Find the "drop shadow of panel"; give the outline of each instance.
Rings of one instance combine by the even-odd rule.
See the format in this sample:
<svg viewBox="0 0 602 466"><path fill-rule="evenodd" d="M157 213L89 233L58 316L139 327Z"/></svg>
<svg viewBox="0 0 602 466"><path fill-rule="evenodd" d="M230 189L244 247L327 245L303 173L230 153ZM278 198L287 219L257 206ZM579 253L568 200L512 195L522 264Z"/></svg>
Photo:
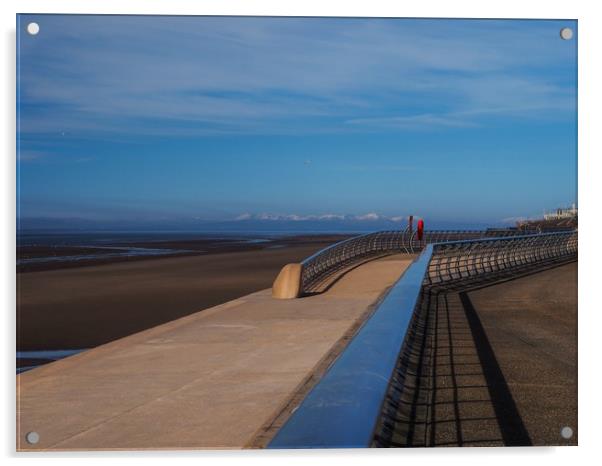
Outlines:
<svg viewBox="0 0 602 466"><path fill-rule="evenodd" d="M496 357L476 310L466 292L460 292L459 297L465 312L473 337L491 401L505 446L531 446L533 443L525 426Z"/></svg>

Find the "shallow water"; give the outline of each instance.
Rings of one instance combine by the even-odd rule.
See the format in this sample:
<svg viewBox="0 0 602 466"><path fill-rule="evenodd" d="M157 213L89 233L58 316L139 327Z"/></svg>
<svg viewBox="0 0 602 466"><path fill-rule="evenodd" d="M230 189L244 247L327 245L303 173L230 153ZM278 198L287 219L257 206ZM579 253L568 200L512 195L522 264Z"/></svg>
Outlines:
<svg viewBox="0 0 602 466"><path fill-rule="evenodd" d="M17 266L31 264L73 262L126 257L141 257L201 253L205 251L196 249L192 250L164 247L139 247L133 244L139 243L158 242L157 246L161 246L166 241L193 240L224 240L232 244L257 244L271 242L272 238L256 235L226 234L210 234L171 232L109 232L37 233L19 232L17 240L18 247L65 247L86 249L86 253L51 256L45 254L38 257L29 257L17 259ZM98 249L98 254L90 253L89 249Z"/></svg>
<svg viewBox="0 0 602 466"><path fill-rule="evenodd" d="M117 247L81 246L87 248L92 248L102 250L106 249L117 250L122 250L119 252L104 252L97 254L88 254L61 256L49 256L17 259L17 265L56 262L65 262L91 260L120 257L131 257L154 256L181 254L201 251L194 251L175 249L159 249L135 247Z"/></svg>
<svg viewBox="0 0 602 466"><path fill-rule="evenodd" d="M25 359L40 360L40 362L36 364L18 367L16 370L17 374L33 369L42 365L80 353L87 349L72 349L68 350L45 350L23 351L17 351L16 356L17 364L20 359Z"/></svg>

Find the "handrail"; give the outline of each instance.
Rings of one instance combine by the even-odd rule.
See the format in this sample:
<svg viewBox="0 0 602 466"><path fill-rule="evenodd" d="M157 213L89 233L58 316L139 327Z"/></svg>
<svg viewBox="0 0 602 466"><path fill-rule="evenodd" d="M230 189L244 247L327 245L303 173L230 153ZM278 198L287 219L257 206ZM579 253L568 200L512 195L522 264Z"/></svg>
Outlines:
<svg viewBox="0 0 602 466"><path fill-rule="evenodd" d="M370 443L379 415L381 406L397 361L397 353L390 348L400 348L410 324L432 253L430 244L415 262L409 267L380 304L377 309L324 376L305 398L302 403L270 442L267 448L318 448L335 447L342 448L365 447Z"/></svg>
<svg viewBox="0 0 602 466"><path fill-rule="evenodd" d="M577 230L567 232L559 232L501 238L484 238L427 245L417 259L393 286L372 315L318 383L313 388L268 445L268 448L334 448L367 447L371 445L395 367L409 333L412 319L424 293L446 286L474 284L476 279L497 279L503 273L515 273L524 270L533 270L551 263L572 260L577 256Z"/></svg>
<svg viewBox="0 0 602 466"><path fill-rule="evenodd" d="M304 294L314 291L322 283L338 272L365 260L389 254L400 253L413 253L421 251L426 244L489 237L503 237L521 235L526 233L518 230L426 230L422 240L418 240L416 234L407 230L380 231L361 235L344 240L329 246L308 257L301 263L300 292Z"/></svg>
<svg viewBox="0 0 602 466"><path fill-rule="evenodd" d="M574 256L577 252L577 231L569 232L555 232L532 235L524 235L507 238L485 238L469 241L458 241L438 244L434 245L434 251L428 274L425 278L425 284L431 287L439 286L450 287L465 287L472 282L490 281L496 279L501 275L511 274L524 269L528 269L534 265L539 267L550 261L556 262L565 258Z"/></svg>

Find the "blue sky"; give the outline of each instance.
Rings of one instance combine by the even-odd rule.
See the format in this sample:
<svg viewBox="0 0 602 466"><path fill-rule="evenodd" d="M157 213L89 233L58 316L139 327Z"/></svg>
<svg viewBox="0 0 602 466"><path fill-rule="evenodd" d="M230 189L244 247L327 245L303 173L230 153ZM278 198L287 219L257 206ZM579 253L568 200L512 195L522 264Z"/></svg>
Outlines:
<svg viewBox="0 0 602 466"><path fill-rule="evenodd" d="M391 218L412 213L430 220L475 223L511 222L514 217L539 216L543 211L576 201L576 40L562 41L558 32L563 26L578 27L574 21L533 21L349 19L23 15L18 25L18 213L19 217L82 218L102 222L195 219L217 221L266 216L298 218L334 215L365 216L368 212ZM30 20L40 23L40 33L32 37L23 32Z"/></svg>

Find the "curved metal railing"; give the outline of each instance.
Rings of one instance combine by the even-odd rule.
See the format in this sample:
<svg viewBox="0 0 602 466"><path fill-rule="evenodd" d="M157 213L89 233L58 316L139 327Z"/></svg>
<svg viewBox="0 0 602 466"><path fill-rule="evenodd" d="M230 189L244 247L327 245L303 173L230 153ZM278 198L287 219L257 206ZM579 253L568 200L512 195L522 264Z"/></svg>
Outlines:
<svg viewBox="0 0 602 466"><path fill-rule="evenodd" d="M491 237L505 237L526 234L517 230L425 230L422 240L418 240L416 231L404 230L383 231L361 235L339 242L319 251L302 262L301 281L301 293L309 293L318 289L320 285L339 272L366 260L376 258L380 256L397 253L415 253L421 251L426 244Z"/></svg>
<svg viewBox="0 0 602 466"><path fill-rule="evenodd" d="M452 286L466 286L469 282L496 279L500 275L512 273L535 266L539 267L548 262L558 262L566 258L571 259L577 254L577 231L569 231L517 236L508 238L485 238L468 241L461 241L435 244L427 275L424 284L433 287L440 285L447 287Z"/></svg>
<svg viewBox="0 0 602 466"><path fill-rule="evenodd" d="M538 270L554 262L559 263L577 259L577 230L573 231L501 238L497 237L444 243L429 244L391 289L343 352L308 394L268 445L269 448L334 448L367 447L372 445L389 390L400 390L393 382L393 375L401 355L410 350L408 346L417 313L425 294L455 286L471 286L479 280L498 280L502 275Z"/></svg>

